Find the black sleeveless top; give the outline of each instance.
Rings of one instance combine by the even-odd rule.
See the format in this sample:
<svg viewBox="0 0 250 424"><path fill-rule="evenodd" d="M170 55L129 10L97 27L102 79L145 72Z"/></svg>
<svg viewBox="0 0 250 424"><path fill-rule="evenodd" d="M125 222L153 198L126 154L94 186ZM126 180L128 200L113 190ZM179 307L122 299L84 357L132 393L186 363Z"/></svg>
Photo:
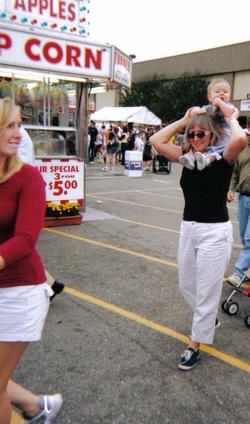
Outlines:
<svg viewBox="0 0 250 424"><path fill-rule="evenodd" d="M199 171L196 167L192 170L183 167L180 183L185 199L185 204L183 216L183 219L187 221L194 221L204 223L212 223L225 222L229 220L229 217L226 203L226 199L231 177L232 176L233 166L229 165L223 158L213 162L203 170Z"/></svg>

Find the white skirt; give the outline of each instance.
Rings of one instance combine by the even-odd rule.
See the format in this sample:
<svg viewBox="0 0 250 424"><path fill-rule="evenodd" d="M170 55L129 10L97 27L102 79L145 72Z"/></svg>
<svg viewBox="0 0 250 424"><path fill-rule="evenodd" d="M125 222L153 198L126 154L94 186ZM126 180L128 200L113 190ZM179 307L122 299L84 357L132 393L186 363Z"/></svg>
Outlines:
<svg viewBox="0 0 250 424"><path fill-rule="evenodd" d="M25 286L21 286L6 288L0 288L0 342L26 342L37 341L41 339L42 333L49 307L50 302L49 298L54 293L47 283L37 284L39 285Z"/></svg>

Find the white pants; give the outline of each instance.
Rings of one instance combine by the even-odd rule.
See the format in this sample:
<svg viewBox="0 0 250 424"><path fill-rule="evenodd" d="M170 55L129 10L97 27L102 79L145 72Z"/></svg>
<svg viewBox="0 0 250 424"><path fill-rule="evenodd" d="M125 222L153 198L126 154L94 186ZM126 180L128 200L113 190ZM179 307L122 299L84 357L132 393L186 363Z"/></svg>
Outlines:
<svg viewBox="0 0 250 424"><path fill-rule="evenodd" d="M183 221L181 225L178 255L179 271L179 287L185 299L193 311L193 319L191 337L192 341L208 344L213 343L215 325L225 272L230 259L233 239L232 236L232 226L230 221L223 223L199 223L192 221Z"/></svg>

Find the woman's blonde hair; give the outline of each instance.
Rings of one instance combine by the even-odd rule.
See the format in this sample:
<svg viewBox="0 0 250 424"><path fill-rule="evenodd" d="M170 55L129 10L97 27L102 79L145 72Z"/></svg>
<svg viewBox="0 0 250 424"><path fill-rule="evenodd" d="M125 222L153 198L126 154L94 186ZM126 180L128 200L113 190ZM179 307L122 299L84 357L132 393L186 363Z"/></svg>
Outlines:
<svg viewBox="0 0 250 424"><path fill-rule="evenodd" d="M6 97L0 100L0 137L3 130L7 128L10 123L15 122L21 121L20 112L20 107L16 105L12 99ZM7 180L21 168L22 164L21 160L19 159L17 155L9 157L6 161L3 177L0 178L0 183Z"/></svg>
<svg viewBox="0 0 250 424"><path fill-rule="evenodd" d="M192 130L194 126L198 126L202 129L206 131L211 131L212 136L211 139L211 145L216 146L214 145L218 145L222 135L222 130L220 126L216 125L209 113L205 113L207 114L197 115L195 116L191 119L186 127L184 137L184 151L188 152L191 148L191 146L190 141L188 137L188 133Z"/></svg>

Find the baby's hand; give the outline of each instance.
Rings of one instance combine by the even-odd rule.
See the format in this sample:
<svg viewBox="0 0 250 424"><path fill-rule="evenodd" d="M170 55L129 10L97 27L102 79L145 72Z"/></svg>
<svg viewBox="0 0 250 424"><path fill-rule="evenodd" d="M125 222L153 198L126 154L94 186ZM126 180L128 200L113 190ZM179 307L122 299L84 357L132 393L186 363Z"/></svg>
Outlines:
<svg viewBox="0 0 250 424"><path fill-rule="evenodd" d="M226 122L230 125L231 120L237 119L235 120L237 120L239 116L239 112L237 108L233 107L233 110L230 116L225 116L224 114Z"/></svg>
<svg viewBox="0 0 250 424"><path fill-rule="evenodd" d="M235 108L230 104L225 102L220 98L218 97L213 100L212 104L222 112L225 118L230 118L234 112Z"/></svg>
<svg viewBox="0 0 250 424"><path fill-rule="evenodd" d="M205 109L204 109L200 107L192 107L190 110L190 117L192 118L197 115L201 115L206 113Z"/></svg>
<svg viewBox="0 0 250 424"><path fill-rule="evenodd" d="M215 97L212 101L213 106L219 108L222 102L222 101L219 97Z"/></svg>

